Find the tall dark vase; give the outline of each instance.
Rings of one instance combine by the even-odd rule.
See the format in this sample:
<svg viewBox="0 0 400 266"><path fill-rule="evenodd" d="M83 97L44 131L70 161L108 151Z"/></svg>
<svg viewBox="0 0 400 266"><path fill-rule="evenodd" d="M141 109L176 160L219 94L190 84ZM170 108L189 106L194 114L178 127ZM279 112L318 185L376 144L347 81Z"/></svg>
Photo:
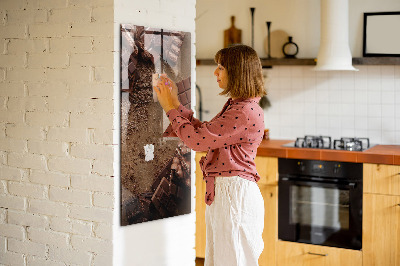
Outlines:
<svg viewBox="0 0 400 266"><path fill-rule="evenodd" d="M272 58L271 56L271 52L270 37L270 31L271 21L267 21L267 23L266 21L267 29L268 37L267 35L268 41L268 58Z"/></svg>
<svg viewBox="0 0 400 266"><path fill-rule="evenodd" d="M254 15L255 9L253 6L252 8L250 8L251 13L251 17L252 23L251 21L252 25L252 47L254 50Z"/></svg>

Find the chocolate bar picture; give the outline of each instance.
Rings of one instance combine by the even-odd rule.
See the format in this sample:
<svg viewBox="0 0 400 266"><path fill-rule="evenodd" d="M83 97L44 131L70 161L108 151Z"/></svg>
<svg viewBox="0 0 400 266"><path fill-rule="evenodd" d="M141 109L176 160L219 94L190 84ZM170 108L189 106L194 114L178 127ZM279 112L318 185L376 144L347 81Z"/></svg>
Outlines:
<svg viewBox="0 0 400 266"><path fill-rule="evenodd" d="M175 31L128 24L121 24L120 60L121 112L121 163L120 167L121 179L121 217L120 221L122 226L187 214L191 212L191 152L178 137L162 137L163 133L170 123L164 111L155 97L153 87L153 77L164 73L175 82L178 88L178 98L186 108L191 109L191 35L187 32Z"/></svg>

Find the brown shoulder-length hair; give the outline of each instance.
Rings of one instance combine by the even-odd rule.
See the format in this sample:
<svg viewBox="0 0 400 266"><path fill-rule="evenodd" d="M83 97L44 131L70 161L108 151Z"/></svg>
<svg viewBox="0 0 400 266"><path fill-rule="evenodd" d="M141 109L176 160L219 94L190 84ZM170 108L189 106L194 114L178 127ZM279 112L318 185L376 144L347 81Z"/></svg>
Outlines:
<svg viewBox="0 0 400 266"><path fill-rule="evenodd" d="M255 50L248 46L244 45L235 45L219 50L216 54L214 59L216 63L222 65L227 70L228 78L228 83L227 88L222 91L219 95L227 95L233 98L244 98L261 97L267 94L264 85L261 62Z"/></svg>

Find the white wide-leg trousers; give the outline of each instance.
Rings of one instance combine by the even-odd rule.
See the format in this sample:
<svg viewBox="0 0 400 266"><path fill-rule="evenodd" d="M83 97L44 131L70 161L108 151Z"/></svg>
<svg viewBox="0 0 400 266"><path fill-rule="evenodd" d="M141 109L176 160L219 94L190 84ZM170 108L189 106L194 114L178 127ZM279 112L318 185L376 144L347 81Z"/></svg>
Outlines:
<svg viewBox="0 0 400 266"><path fill-rule="evenodd" d="M206 243L205 266L258 266L258 259L264 247L262 236L264 225L264 201L258 186L256 183L237 176L231 177L215 177L215 197L213 202L210 206L206 205L206 211L205 215L206 223Z"/></svg>

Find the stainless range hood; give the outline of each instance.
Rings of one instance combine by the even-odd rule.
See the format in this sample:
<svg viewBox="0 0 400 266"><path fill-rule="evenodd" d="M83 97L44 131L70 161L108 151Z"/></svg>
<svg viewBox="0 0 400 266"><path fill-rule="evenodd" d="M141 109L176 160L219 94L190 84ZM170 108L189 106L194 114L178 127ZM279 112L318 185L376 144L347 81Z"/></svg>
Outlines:
<svg viewBox="0 0 400 266"><path fill-rule="evenodd" d="M317 60L317 64L314 70L319 71L342 70L359 71L352 66L352 57L349 46L349 15L348 0L321 0L321 31L320 46Z"/></svg>

